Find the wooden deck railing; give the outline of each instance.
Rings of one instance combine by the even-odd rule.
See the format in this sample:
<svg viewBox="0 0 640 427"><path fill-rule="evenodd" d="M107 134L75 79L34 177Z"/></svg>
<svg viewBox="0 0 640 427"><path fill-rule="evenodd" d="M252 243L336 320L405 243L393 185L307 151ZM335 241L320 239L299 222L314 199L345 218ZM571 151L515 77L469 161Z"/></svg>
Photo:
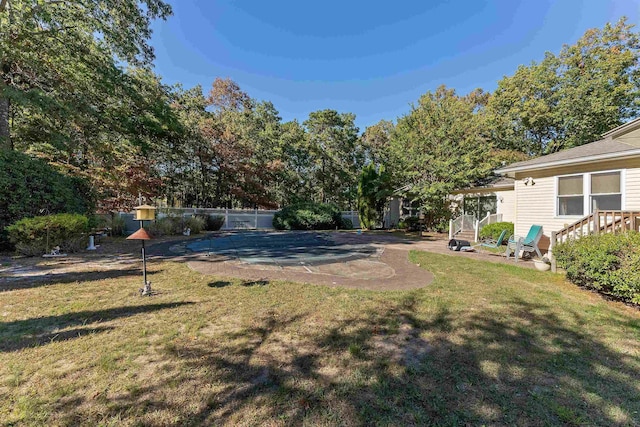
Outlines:
<svg viewBox="0 0 640 427"><path fill-rule="evenodd" d="M586 235L605 233L619 233L627 231L640 231L640 211L604 210L596 210L595 212L569 225L558 231L552 233L551 240L552 246L558 243L564 242L570 239L577 239Z"/></svg>

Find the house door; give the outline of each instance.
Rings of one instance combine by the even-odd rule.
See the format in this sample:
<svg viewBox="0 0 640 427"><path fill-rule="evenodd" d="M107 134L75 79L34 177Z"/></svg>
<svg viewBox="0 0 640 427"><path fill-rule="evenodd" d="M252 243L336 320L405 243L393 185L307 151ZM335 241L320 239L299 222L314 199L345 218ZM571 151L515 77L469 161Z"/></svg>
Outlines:
<svg viewBox="0 0 640 427"><path fill-rule="evenodd" d="M475 219L483 219L488 213L493 214L497 213L497 199L495 195L487 196L464 197L463 205L464 215L473 215Z"/></svg>

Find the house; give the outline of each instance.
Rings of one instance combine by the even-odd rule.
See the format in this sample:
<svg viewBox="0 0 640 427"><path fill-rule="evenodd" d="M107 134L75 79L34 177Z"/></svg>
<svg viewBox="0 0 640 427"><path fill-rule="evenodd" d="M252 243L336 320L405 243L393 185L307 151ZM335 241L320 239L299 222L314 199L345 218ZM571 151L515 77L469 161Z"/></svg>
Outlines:
<svg viewBox="0 0 640 427"><path fill-rule="evenodd" d="M467 240L478 240L478 233L480 228L491 223L504 221L509 222L515 222L515 182L514 178L493 175L484 179L477 181L465 188L454 191L450 196L451 208L460 214L456 219L450 222L450 237L456 235L460 238Z"/></svg>
<svg viewBox="0 0 640 427"><path fill-rule="evenodd" d="M515 194L514 189L515 179L496 175L492 176L476 182L466 188L454 191L451 198L453 207L458 209L463 214L471 215L480 220L490 214L499 214L502 221L515 222Z"/></svg>
<svg viewBox="0 0 640 427"><path fill-rule="evenodd" d="M602 139L577 147L525 161L510 164L495 171L498 175L513 179L513 196L504 197L510 192L491 192L487 189L488 194L500 195L512 205L502 208L503 212L512 212L516 235L525 236L532 224L542 225L544 234L540 242L540 249L547 249L557 242L587 234L640 228L640 117L602 135ZM505 214L502 220L509 220Z"/></svg>
<svg viewBox="0 0 640 427"><path fill-rule="evenodd" d="M515 222L515 204L514 179L497 175L492 176L476 181L468 187L456 190L449 197L450 208L457 214L457 220L460 226L454 233L450 232L455 228L450 224L449 229L451 238L454 234L467 240L477 240L476 225L479 221L480 226L490 223L504 221ZM420 216L420 201L412 202L410 198L403 198L399 196L395 196L388 201L385 209L383 224L385 228L395 228L401 219L411 216ZM395 191L405 190L410 186L405 186Z"/></svg>

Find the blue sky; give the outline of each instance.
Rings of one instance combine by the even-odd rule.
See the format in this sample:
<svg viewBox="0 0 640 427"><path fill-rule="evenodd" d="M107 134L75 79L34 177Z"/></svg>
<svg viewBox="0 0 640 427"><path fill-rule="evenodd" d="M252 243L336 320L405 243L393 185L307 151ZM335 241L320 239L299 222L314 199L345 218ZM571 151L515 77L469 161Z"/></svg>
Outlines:
<svg viewBox="0 0 640 427"><path fill-rule="evenodd" d="M399 1L300 0L206 1L173 0L174 15L165 22L154 22L152 43L156 51L156 71L169 84L181 82L187 88L200 83L207 92L215 77L231 77L253 98L273 101L284 120L305 120L310 112L328 108L356 114L356 123L362 129L383 119L393 120L409 111L410 105L422 94L444 84L464 94L478 87L492 91L503 76L513 74L518 65L541 59L546 51L558 52L563 44L573 44L588 28L601 27L607 22L614 22L624 15L637 26L640 16L640 2L635 0L517 0Z"/></svg>

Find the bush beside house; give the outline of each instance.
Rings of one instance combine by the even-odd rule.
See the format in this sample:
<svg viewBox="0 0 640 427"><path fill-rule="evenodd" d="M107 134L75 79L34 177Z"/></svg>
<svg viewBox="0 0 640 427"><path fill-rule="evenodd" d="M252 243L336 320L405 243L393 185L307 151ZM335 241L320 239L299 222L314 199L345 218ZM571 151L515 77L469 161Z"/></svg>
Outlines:
<svg viewBox="0 0 640 427"><path fill-rule="evenodd" d="M510 222L496 222L498 223L489 224L481 228L479 232L479 239L490 239L497 240L502 232L506 229L507 231L506 238L504 243L506 243L506 239L507 239L514 234L514 224Z"/></svg>
<svg viewBox="0 0 640 427"><path fill-rule="evenodd" d="M574 283L632 303L640 304L640 233L634 232L629 232L622 234L605 234L585 236L577 240L573 240L557 245L553 250L558 266L566 270L567 278Z"/></svg>

